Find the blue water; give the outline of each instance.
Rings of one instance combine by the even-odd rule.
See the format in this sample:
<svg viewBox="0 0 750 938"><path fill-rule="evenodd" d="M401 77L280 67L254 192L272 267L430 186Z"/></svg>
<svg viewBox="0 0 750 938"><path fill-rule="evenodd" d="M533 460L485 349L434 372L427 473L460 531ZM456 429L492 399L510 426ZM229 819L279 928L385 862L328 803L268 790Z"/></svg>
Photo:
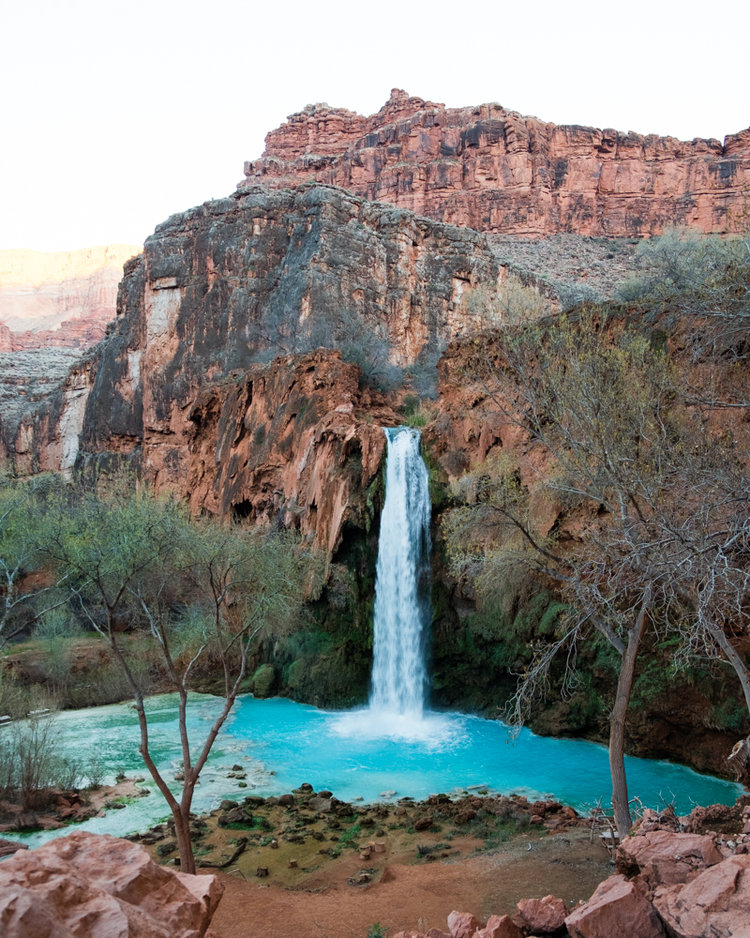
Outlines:
<svg viewBox="0 0 750 938"><path fill-rule="evenodd" d="M590 742L539 737L525 729L513 740L503 724L463 714L425 714L424 720L382 723L382 718L368 710L332 713L283 699L257 700L249 696L240 698L225 730L219 736L197 789L193 808L197 813L216 807L221 799L285 793L307 781L317 790L328 788L340 799L372 801L394 797L422 798L439 792L452 793L486 788L496 793L519 793L533 799L550 795L585 812L600 800L607 806L610 793L607 749ZM84 829L121 835L146 828L169 814L140 760L138 721L131 705L121 704L62 713L55 717L63 749L82 758L96 757L104 770L104 780L111 783L118 772L142 777L151 794L83 825ZM733 803L742 787L666 762L626 758L630 795L655 808L673 802L679 814L688 812L695 804ZM149 700L152 754L172 780L180 761L175 695L163 695ZM192 740L202 740L222 701L206 695L192 695L189 710L189 728ZM234 764L241 764L247 775L244 788L227 776ZM54 834L25 835L30 844L39 844Z"/></svg>

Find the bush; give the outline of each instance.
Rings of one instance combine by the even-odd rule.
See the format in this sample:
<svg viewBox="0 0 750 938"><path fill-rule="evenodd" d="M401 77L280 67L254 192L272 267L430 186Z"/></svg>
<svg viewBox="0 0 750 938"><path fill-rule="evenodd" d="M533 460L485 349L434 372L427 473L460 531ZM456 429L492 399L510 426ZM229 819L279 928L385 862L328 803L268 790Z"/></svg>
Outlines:
<svg viewBox="0 0 750 938"><path fill-rule="evenodd" d="M70 789L75 786L81 774L81 767L77 762L61 755L54 716L47 714L35 714L24 720L19 720L0 730L0 792L6 798L20 802L25 810L41 807L45 800L45 793L52 788Z"/></svg>

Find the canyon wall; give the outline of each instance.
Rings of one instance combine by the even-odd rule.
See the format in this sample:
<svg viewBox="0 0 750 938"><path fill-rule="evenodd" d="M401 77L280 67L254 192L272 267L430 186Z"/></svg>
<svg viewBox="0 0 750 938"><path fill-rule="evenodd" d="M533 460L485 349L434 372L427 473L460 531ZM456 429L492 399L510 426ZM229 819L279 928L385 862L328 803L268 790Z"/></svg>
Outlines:
<svg viewBox="0 0 750 938"><path fill-rule="evenodd" d="M117 319L103 343L74 370L40 415L25 417L5 434L5 449L21 469L66 468L106 457L135 459L146 479L189 495L194 508L270 522L282 516L333 552L350 515L360 513L363 497L378 468L383 448L381 424L399 422L362 369L376 386L382 365L407 370L437 359L440 349L473 321L467 299L479 284L490 298L503 273L483 234L431 222L404 210L364 201L332 188L313 186L287 192L256 189L173 216L146 241L143 253L127 262L119 296ZM338 352L314 350L332 344L348 350L343 361Z"/></svg>
<svg viewBox="0 0 750 938"><path fill-rule="evenodd" d="M562 232L613 237L655 235L672 226L689 226L705 232L727 232L747 224L750 194L750 128L726 137L723 144L713 138L679 142L676 138L578 126L558 126L518 114L497 104L450 109L394 89L388 102L377 114L367 117L323 104L309 106L267 135L263 157L245 164L245 179L239 187L259 182L283 188L312 180L340 186L371 200L383 200L443 222L490 232L544 237Z"/></svg>
<svg viewBox="0 0 750 938"><path fill-rule="evenodd" d="M97 343L104 336L106 324L114 318L117 292L124 262L141 250L137 246L117 244L62 252L40 252L19 249L0 251L0 351L7 352L55 346L85 349Z"/></svg>

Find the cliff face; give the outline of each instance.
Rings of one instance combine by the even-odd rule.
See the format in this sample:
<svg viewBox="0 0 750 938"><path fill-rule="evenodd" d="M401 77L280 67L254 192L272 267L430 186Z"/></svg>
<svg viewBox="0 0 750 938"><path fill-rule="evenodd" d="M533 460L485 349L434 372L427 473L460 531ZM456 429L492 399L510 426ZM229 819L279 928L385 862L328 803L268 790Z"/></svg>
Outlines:
<svg viewBox="0 0 750 938"><path fill-rule="evenodd" d="M264 156L245 165L245 184L259 181L281 187L312 180L341 186L369 199L386 201L441 221L485 231L539 236L563 232L611 236L653 235L671 226L691 226L707 232L734 230L746 215L750 168L750 128L720 141L697 139L687 143L673 138L545 123L492 104L452 110L394 89L389 102L376 114L368 117L316 104L288 118L288 122L267 135Z"/></svg>
<svg viewBox="0 0 750 938"><path fill-rule="evenodd" d="M97 343L104 336L106 324L114 318L118 285L124 262L140 251L139 247L128 245L109 245L66 252L41 252L22 250L0 251L0 351L7 352L55 346L85 349Z"/></svg>
<svg viewBox="0 0 750 938"><path fill-rule="evenodd" d="M410 367L419 357L434 360L440 348L464 330L468 321L467 302L474 285L497 285L501 271L483 235L430 222L403 210L371 204L326 187L302 188L292 192L252 191L172 217L146 243L143 253L126 264L118 302L118 316L109 336L71 376L40 418L25 418L5 446L25 467L65 465L107 454L136 458L147 479L190 495L194 507L267 521L283 516L333 552L349 519L362 514L362 498L378 467L383 448L381 424L399 422L375 391L358 386L359 368L333 352L313 351L320 345L351 346L358 361L359 343L377 339L364 353L390 358L390 364ZM265 364L284 350L296 353Z"/></svg>

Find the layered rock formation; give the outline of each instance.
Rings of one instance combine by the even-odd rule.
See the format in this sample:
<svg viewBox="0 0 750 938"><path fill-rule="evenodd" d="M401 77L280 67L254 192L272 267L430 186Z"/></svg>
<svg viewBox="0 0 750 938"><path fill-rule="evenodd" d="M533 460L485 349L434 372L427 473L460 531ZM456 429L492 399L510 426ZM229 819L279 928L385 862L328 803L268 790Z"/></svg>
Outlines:
<svg viewBox="0 0 750 938"><path fill-rule="evenodd" d="M724 143L709 138L683 142L674 138L576 126L558 126L518 114L495 103L452 110L395 89L379 113L366 117L322 104L309 106L267 135L264 156L245 164L245 185L260 181L280 188L314 180L343 187L369 199L387 201L435 219L484 231L540 236L563 232L612 236L652 235L679 224L707 232L737 230L747 215L747 194L750 183L750 128L726 137Z"/></svg>
<svg viewBox="0 0 750 938"><path fill-rule="evenodd" d="M330 188L315 187L286 192L252 191L172 217L147 240L143 254L126 264L114 331L89 360L77 367L41 417L25 419L6 441L6 450L31 470L27 455L33 453L38 468L70 467L77 457L80 434L82 459L104 453L136 457L144 474L158 485L190 493L194 506L267 521L283 513L333 551L338 542L354 497L348 480L356 477L360 501L378 466L383 444L377 422L397 422L372 390L359 388L357 365L344 363L337 353L303 354L319 345L348 347L363 368L378 365L367 357L388 359L390 366L411 367L416 360L434 359L442 346L468 326L468 296L479 283L494 289L503 273L483 235L430 222L405 211L365 202ZM301 353L263 365L263 361L284 351ZM329 484L332 473L343 486Z"/></svg>
<svg viewBox="0 0 750 938"><path fill-rule="evenodd" d="M114 318L117 292L124 262L141 250L135 246L118 244L64 252L42 252L23 250L0 251L0 351L7 352L55 346L84 349L97 343L104 336L106 324Z"/></svg>
<svg viewBox="0 0 750 938"><path fill-rule="evenodd" d="M78 831L31 851L19 851L0 865L0 919L4 938L108 938L115 936L142 938L210 938L209 926L224 889L214 875L190 875L167 870L153 862L143 847L108 836Z"/></svg>

